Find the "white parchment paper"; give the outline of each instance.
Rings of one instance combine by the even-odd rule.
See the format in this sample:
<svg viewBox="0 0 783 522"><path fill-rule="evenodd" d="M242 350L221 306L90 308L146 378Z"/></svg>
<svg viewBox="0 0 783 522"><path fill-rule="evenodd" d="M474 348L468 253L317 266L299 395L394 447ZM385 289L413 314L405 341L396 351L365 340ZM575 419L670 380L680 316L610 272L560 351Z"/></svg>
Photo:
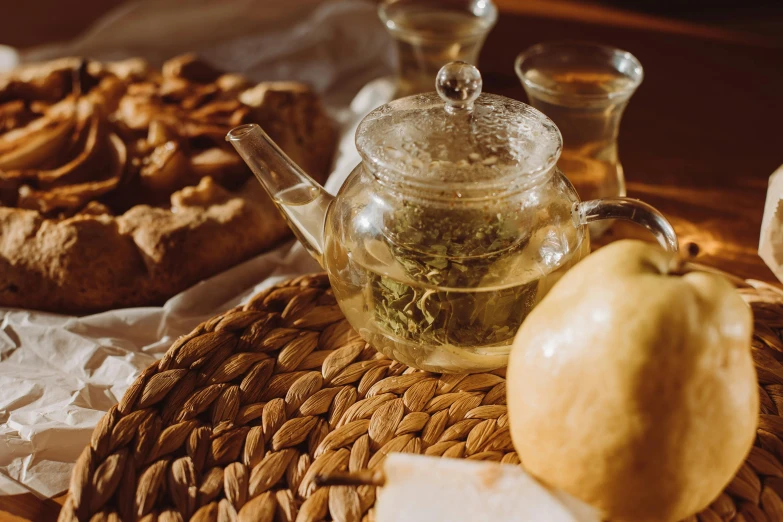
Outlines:
<svg viewBox="0 0 783 522"><path fill-rule="evenodd" d="M300 245L292 242L200 283L169 300L164 306L117 310L84 317L71 317L31 311L0 309L0 473L7 475L0 483L0 495L17 494L20 483L40 496L53 496L66 489L73 464L105 411L118 401L139 372L160 357L174 340L206 319L240 303L262 289L295 275L320 270ZM23 62L79 54L101 60L140 55L159 65L166 58L192 50L223 69L244 74L256 81L281 79L306 81L318 89L341 126L342 134L333 174L326 186L333 194L359 160L353 144L354 129L363 115L391 98L392 84L385 76L391 71L391 46L371 3L354 0L327 1L305 0L151 0L134 3L111 13L76 41L20 53Z"/></svg>

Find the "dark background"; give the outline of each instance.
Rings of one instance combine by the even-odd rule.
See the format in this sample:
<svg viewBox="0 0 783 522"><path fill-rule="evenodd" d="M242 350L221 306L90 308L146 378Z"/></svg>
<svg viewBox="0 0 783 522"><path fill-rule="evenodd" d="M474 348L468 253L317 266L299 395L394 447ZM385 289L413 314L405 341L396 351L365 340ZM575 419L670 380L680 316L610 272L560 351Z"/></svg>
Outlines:
<svg viewBox="0 0 783 522"><path fill-rule="evenodd" d="M564 4L581 4L649 15L758 35L783 45L783 0L494 0L503 7L518 6L518 11L556 9ZM70 39L77 35L103 14L122 4L126 0L0 0L0 43L22 48L52 42Z"/></svg>
<svg viewBox="0 0 783 522"><path fill-rule="evenodd" d="M783 0L619 0L604 0L594 2L613 7L709 25L716 25L735 30L760 34L783 41Z"/></svg>

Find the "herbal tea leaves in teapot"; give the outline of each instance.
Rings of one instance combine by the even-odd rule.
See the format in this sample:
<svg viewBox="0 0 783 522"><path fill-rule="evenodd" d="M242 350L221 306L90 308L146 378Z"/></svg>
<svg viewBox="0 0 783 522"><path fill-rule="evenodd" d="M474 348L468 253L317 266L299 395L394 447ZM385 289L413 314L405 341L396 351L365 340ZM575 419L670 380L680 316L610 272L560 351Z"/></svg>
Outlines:
<svg viewBox="0 0 783 522"><path fill-rule="evenodd" d="M476 346L506 343L513 337L524 318L536 302L537 280L519 285L502 285L515 275L514 262L518 260L528 240L521 238L519 228L504 221L499 213L488 219L486 214L476 210L441 212L421 207L407 201L387 220L388 246L394 264L402 268L405 277L398 279L376 274L370 280L376 323L402 339L437 345Z"/></svg>

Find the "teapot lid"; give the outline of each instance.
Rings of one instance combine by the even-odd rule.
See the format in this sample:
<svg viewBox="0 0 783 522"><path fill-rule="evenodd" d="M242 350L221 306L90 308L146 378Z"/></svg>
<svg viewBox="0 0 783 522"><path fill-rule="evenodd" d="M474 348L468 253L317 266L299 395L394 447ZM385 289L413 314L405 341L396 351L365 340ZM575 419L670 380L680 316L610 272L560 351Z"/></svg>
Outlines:
<svg viewBox="0 0 783 522"><path fill-rule="evenodd" d="M481 93L482 81L478 68L463 62L451 62L441 68L436 79L436 92L411 96L393 101L369 113L361 122L356 132L356 146L366 165L383 181L423 189L457 192L459 198L463 190L473 189L491 193L534 182L552 168L560 155L562 140L559 130L547 116L527 104L501 96Z"/></svg>

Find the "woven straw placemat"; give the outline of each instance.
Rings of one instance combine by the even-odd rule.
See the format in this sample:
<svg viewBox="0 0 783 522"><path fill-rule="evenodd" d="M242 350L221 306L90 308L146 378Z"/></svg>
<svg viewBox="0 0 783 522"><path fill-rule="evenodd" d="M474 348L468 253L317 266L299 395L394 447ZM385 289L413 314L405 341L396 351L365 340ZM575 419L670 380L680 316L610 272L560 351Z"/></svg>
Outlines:
<svg viewBox="0 0 783 522"><path fill-rule="evenodd" d="M389 452L410 452L459 458L519 463L508 434L504 371L469 375L440 375L416 371L380 355L362 341L343 318L324 274L297 278L256 295L248 304L214 317L174 343L161 361L144 370L117 405L105 415L77 462L70 482L70 491L60 515L60 521L274 521L373 521L374 486L315 488L314 476L334 470L358 470L378 466ZM741 284L740 292L753 308L756 322L753 346L761 393L761 409L757 442L739 473L711 507L690 521L783 521L783 340L783 292L762 283Z"/></svg>

